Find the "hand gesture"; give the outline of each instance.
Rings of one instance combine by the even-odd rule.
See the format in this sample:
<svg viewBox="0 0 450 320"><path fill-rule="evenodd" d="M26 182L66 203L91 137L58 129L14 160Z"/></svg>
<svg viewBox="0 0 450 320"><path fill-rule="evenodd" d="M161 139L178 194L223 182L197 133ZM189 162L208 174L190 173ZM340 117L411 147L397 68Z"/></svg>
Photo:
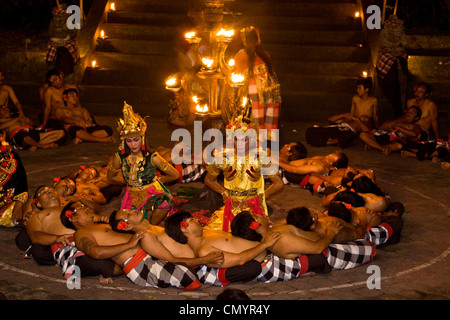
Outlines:
<svg viewBox="0 0 450 320"><path fill-rule="evenodd" d="M266 247L270 247L274 245L282 236L283 235L279 232L273 232L270 234L265 236L262 242L268 246Z"/></svg>
<svg viewBox="0 0 450 320"><path fill-rule="evenodd" d="M73 234L67 234L63 235L58 235L55 242L59 242L61 243L65 246L72 245L72 242L68 239L73 236L71 235Z"/></svg>
<svg viewBox="0 0 450 320"><path fill-rule="evenodd" d="M139 241L146 236L144 231L140 231L132 235L132 236L128 242L131 248L132 247L136 246Z"/></svg>
<svg viewBox="0 0 450 320"><path fill-rule="evenodd" d="M222 251L212 251L203 257L205 260L203 264L211 264L222 265L224 261L224 255Z"/></svg>

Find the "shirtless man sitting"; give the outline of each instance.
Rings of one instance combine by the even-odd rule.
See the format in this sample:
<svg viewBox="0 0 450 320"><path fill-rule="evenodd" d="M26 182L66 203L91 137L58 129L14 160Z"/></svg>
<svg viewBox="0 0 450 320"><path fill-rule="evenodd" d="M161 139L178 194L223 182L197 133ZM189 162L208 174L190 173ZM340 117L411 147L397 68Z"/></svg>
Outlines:
<svg viewBox="0 0 450 320"><path fill-rule="evenodd" d="M24 117L25 116L21 105L12 87L8 85L5 84L5 79L0 69L0 107L3 106L8 106L8 103L10 99L14 104L18 111L20 117Z"/></svg>
<svg viewBox="0 0 450 320"><path fill-rule="evenodd" d="M76 89L76 85L71 84L67 84L64 82L62 73L56 69L52 69L47 72L46 77L47 81L49 84L48 88L44 92L44 106L42 122L41 127L45 129L48 127L54 129L62 129L62 124L55 117L55 113L56 109L60 107L64 107L63 92L67 89L72 88Z"/></svg>
<svg viewBox="0 0 450 320"><path fill-rule="evenodd" d="M60 106L56 107L54 114L57 120L61 121L70 137L74 139L75 145L84 141L95 142L102 142L106 143L115 142L112 129L108 126L96 124L88 110L80 105L78 95L78 91L74 88L70 88L63 91L64 106Z"/></svg>
<svg viewBox="0 0 450 320"><path fill-rule="evenodd" d="M39 148L42 149L58 148L59 146L57 143L65 136L65 132L62 130L54 130L46 132L35 128L32 122L28 117L20 116L12 118L10 109L6 106L2 106L0 109L0 130L4 130L9 140L15 143L18 148L27 149L29 148L32 151L37 151Z"/></svg>
<svg viewBox="0 0 450 320"><path fill-rule="evenodd" d="M420 138L421 128L416 122L421 118L421 109L416 106L410 106L404 116L393 120L386 121L381 125L380 130L376 130L372 132L363 132L360 134L360 138L366 145L366 149L375 149L380 151L387 155L388 155L393 151L400 151L407 142L417 140Z"/></svg>
<svg viewBox="0 0 450 320"><path fill-rule="evenodd" d="M373 123L376 128L380 126L378 115L378 99L371 95L372 87L372 80L369 78L362 78L357 81L357 94L353 96L352 100L352 104L350 112L351 116L360 120L362 116L366 116L369 118L367 120Z"/></svg>
<svg viewBox="0 0 450 320"><path fill-rule="evenodd" d="M421 109L421 116L417 123L425 133L432 129L436 140L440 138L439 134L437 117L438 113L438 109L436 103L432 100L429 97L431 89L429 85L423 82L419 82L414 89L414 98L409 99L406 103L406 107L417 106ZM425 137L421 137L421 140L429 140L428 134L424 134L427 136Z"/></svg>
<svg viewBox="0 0 450 320"><path fill-rule="evenodd" d="M90 212L77 203L73 203L61 218L64 224L76 230L74 235L76 246L85 253L95 259L103 259L110 258L123 267L123 271L132 282L138 285L146 287L167 287L171 286L191 290L197 289L201 286L194 271L183 264L177 264L182 262L188 265L197 265L213 261L220 264L221 260L220 254L214 253L197 259L175 258L158 239L155 233L150 230L140 231L136 233L120 232L114 231L115 228L122 231L128 229L128 224L124 220L118 223L113 214L110 219L114 227L109 224L97 223Z"/></svg>
<svg viewBox="0 0 450 320"><path fill-rule="evenodd" d="M26 224L26 233L21 235L21 241L24 242L24 237L28 236L31 243L31 247L27 252L41 265L55 265L57 261L54 255L54 245L59 243L61 247L67 247L72 248L72 237L75 231L64 226L61 222L61 213L64 208L61 205L60 199L56 192L53 188L46 186L37 187L34 198L35 207ZM89 276L101 276L99 281L109 283L112 276L121 274L121 269L111 260L107 259L99 260L95 260L85 255L76 257L75 262L80 268L82 277ZM105 217L95 214L95 221L105 221ZM91 206L95 208L94 204L86 200L82 200L86 206Z"/></svg>
<svg viewBox="0 0 450 320"><path fill-rule="evenodd" d="M280 239L281 235L276 231L269 236L264 238L262 242L251 241L236 237L227 232L215 230L204 230L198 221L192 217L191 213L184 211L179 211L166 219L165 225L165 229L168 235L178 242L184 244L188 244L197 257L201 257L211 252L219 250L224 253L224 262L220 265L213 263L206 265L215 268L229 268L242 265L252 260L261 263L266 255L266 249L270 247Z"/></svg>

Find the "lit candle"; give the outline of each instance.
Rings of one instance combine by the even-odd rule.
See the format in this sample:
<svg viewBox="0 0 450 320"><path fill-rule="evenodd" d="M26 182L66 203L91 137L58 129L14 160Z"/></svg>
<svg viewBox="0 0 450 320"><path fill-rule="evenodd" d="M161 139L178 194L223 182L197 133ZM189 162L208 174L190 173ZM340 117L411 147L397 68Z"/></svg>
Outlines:
<svg viewBox="0 0 450 320"><path fill-rule="evenodd" d="M96 60L93 60L91 63L92 68L96 68Z"/></svg>
<svg viewBox="0 0 450 320"><path fill-rule="evenodd" d="M360 12L358 11L356 12L355 13L355 18L359 18L360 14Z"/></svg>
<svg viewBox="0 0 450 320"><path fill-rule="evenodd" d="M101 38L104 39L105 39L105 35L104 30L101 30L100 35Z"/></svg>
<svg viewBox="0 0 450 320"><path fill-rule="evenodd" d="M170 87L172 87L176 85L177 83L177 79L173 77L171 78L166 81L166 85Z"/></svg>
<svg viewBox="0 0 450 320"><path fill-rule="evenodd" d="M208 111L208 107L206 103L203 107L198 104L196 106L196 110L201 113L206 113Z"/></svg>
<svg viewBox="0 0 450 320"><path fill-rule="evenodd" d="M232 73L231 77L231 81L236 84L238 83L242 83L243 82L245 78L244 75L240 74L238 74Z"/></svg>
<svg viewBox="0 0 450 320"><path fill-rule="evenodd" d="M367 71L363 71L362 74L362 75L365 79L368 75Z"/></svg>
<svg viewBox="0 0 450 320"><path fill-rule="evenodd" d="M214 60L207 58L203 58L202 61L204 65L208 68L211 68L214 62Z"/></svg>
<svg viewBox="0 0 450 320"><path fill-rule="evenodd" d="M248 98L247 97L243 97L242 107L243 105L245 107L247 104Z"/></svg>
<svg viewBox="0 0 450 320"><path fill-rule="evenodd" d="M222 29L218 31L216 35L219 37L230 38L234 36L234 31L233 29L229 30L226 30L222 28Z"/></svg>
<svg viewBox="0 0 450 320"><path fill-rule="evenodd" d="M229 68L230 67L234 67L235 65L235 60L234 59L230 59L228 63Z"/></svg>
<svg viewBox="0 0 450 320"><path fill-rule="evenodd" d="M110 5L110 9L111 11L115 11L116 10L115 5L115 4L113 1Z"/></svg>
<svg viewBox="0 0 450 320"><path fill-rule="evenodd" d="M185 34L185 38L187 39L191 39L195 38L196 33L194 32L189 32Z"/></svg>

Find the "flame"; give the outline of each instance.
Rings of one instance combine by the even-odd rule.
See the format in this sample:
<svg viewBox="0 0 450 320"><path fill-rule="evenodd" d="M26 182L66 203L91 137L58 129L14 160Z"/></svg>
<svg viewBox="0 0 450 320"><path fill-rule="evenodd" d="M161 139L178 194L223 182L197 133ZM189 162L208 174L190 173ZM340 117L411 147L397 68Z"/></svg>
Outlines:
<svg viewBox="0 0 450 320"><path fill-rule="evenodd" d="M207 58L203 58L202 61L204 65L208 68L211 68L214 62L214 60Z"/></svg>
<svg viewBox="0 0 450 320"><path fill-rule="evenodd" d="M188 39L190 39L195 38L196 34L195 32L189 32L185 34L185 38Z"/></svg>
<svg viewBox="0 0 450 320"><path fill-rule="evenodd" d="M245 78L244 75L240 74L238 74L232 73L231 78L232 82L235 83L239 83L243 82Z"/></svg>
<svg viewBox="0 0 450 320"><path fill-rule="evenodd" d="M243 105L245 107L247 105L247 101L248 101L247 97L243 97L242 107Z"/></svg>
<svg viewBox="0 0 450 320"><path fill-rule="evenodd" d="M95 68L96 66L96 60L93 60L91 63L92 68Z"/></svg>
<svg viewBox="0 0 450 320"><path fill-rule="evenodd" d="M235 65L235 60L234 59L230 59L228 63L229 67L234 67Z"/></svg>
<svg viewBox="0 0 450 320"><path fill-rule="evenodd" d="M357 18L361 15L360 14L359 11L355 12L355 18Z"/></svg>
<svg viewBox="0 0 450 320"><path fill-rule="evenodd" d="M110 4L110 9L111 11L115 11L116 10L114 1L113 3Z"/></svg>
<svg viewBox="0 0 450 320"><path fill-rule="evenodd" d="M166 85L169 86L173 86L177 84L177 79L174 77L171 78L166 81Z"/></svg>
<svg viewBox="0 0 450 320"><path fill-rule="evenodd" d="M197 96L193 96L192 99L195 103L198 103L198 97Z"/></svg>
<svg viewBox="0 0 450 320"><path fill-rule="evenodd" d="M234 35L234 30L232 29L230 30L226 30L222 28L222 29L218 31L216 35L218 36L229 37L233 37Z"/></svg>
<svg viewBox="0 0 450 320"><path fill-rule="evenodd" d="M104 30L101 30L100 35L100 36L103 40L105 37L105 35Z"/></svg>
<svg viewBox="0 0 450 320"><path fill-rule="evenodd" d="M206 103L203 107L198 104L196 105L196 109L198 112L205 113L208 111L208 107Z"/></svg>
<svg viewBox="0 0 450 320"><path fill-rule="evenodd" d="M363 71L362 74L362 75L365 79L368 75L367 71Z"/></svg>

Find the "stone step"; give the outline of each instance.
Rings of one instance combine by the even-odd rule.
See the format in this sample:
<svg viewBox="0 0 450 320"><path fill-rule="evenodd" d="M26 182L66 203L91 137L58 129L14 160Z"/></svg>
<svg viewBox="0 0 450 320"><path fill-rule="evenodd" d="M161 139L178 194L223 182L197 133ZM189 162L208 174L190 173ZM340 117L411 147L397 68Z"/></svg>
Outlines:
<svg viewBox="0 0 450 320"><path fill-rule="evenodd" d="M369 61L369 54L367 48L363 47L363 48L355 46L332 46L324 44L325 45L298 45L290 44L292 45L278 44L267 44L265 47L272 57L286 61L296 61L300 60L307 61L341 61L360 62L364 63Z"/></svg>
<svg viewBox="0 0 450 320"><path fill-rule="evenodd" d="M332 45L357 45L365 43L364 35L362 31L355 31L315 30L285 30L282 32L275 30L269 29L261 32L261 39L264 44L276 43L293 44L304 44L306 45L326 43ZM173 41L178 37L183 35L187 30L173 26L164 27L158 26L151 26L135 24L107 23L101 26L108 38L104 41L106 42L111 39L146 40Z"/></svg>
<svg viewBox="0 0 450 320"><path fill-rule="evenodd" d="M116 52L129 53L142 54L161 55L174 54L176 49L173 41L155 40L117 39L100 39L97 41L96 52Z"/></svg>
<svg viewBox="0 0 450 320"><path fill-rule="evenodd" d="M284 63L284 61L273 57L272 60L275 71L279 76L291 74L299 76L306 75L325 75L348 76L358 76L362 74L362 72L368 70L368 63L344 61L337 63L333 62L321 61L289 61L289 63Z"/></svg>
<svg viewBox="0 0 450 320"><path fill-rule="evenodd" d="M167 74L173 73L178 71L176 64L176 56L167 55L134 54L129 53L107 52L94 52L92 55L91 60L97 60L99 68L114 69L124 69L137 70L141 69L160 70L166 70Z"/></svg>
<svg viewBox="0 0 450 320"><path fill-rule="evenodd" d="M327 2L286 2L265 2L259 1L259 3L243 1L237 1L227 7L234 13L245 15L252 12L254 15L265 16L263 15L290 17L321 16L333 17L340 16L353 16L357 8L357 3L329 1ZM118 3L116 12L119 13L126 11L134 12L163 13L180 13L187 14L188 8L187 1L170 2L138 1L127 1L122 3Z"/></svg>
<svg viewBox="0 0 450 320"><path fill-rule="evenodd" d="M131 39L146 40L174 40L178 33L179 29L177 26L161 26L133 24L109 23L104 23L101 28L105 31L105 35L109 38L116 39L120 39L125 38L131 40Z"/></svg>

